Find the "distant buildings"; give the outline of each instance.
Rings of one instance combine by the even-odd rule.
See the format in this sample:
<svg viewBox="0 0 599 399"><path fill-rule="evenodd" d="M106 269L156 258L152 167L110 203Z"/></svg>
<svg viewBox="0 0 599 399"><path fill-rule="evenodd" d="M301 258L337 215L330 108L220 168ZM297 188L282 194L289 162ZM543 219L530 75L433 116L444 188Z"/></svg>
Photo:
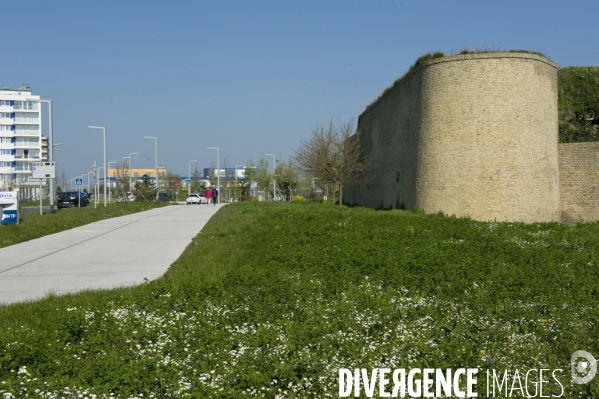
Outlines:
<svg viewBox="0 0 599 399"><path fill-rule="evenodd" d="M48 160L48 138L41 135L42 127L40 103L32 100L40 100L39 96L33 95L29 87L25 85L19 85L18 89L3 88L0 92L0 191L20 189L20 197L36 197L39 189L39 180L31 180L31 161Z"/></svg>

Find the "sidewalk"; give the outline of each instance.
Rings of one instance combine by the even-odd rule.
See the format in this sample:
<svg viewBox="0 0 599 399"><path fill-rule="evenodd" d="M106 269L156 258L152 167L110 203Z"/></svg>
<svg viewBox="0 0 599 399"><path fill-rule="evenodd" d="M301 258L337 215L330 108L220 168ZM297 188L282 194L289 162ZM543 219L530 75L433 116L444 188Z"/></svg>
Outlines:
<svg viewBox="0 0 599 399"><path fill-rule="evenodd" d="M204 226L210 218L222 205L213 206L203 205L168 206L134 214L105 220L0 249L0 304L5 304L41 298L51 292L58 294L90 289L111 288L141 284L145 278L152 280L161 277Z"/></svg>

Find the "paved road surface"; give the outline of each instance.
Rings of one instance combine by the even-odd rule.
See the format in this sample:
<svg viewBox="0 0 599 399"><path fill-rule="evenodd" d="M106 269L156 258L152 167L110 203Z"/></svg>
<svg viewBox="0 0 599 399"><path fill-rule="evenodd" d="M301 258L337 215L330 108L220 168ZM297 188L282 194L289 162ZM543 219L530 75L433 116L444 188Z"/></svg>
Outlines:
<svg viewBox="0 0 599 399"><path fill-rule="evenodd" d="M186 206L170 206L97 222L59 233L0 249L0 303L5 304L41 298L50 292L58 294L88 289L111 288L144 283L144 278L151 280L162 276L216 211L223 205L190 205Z"/></svg>

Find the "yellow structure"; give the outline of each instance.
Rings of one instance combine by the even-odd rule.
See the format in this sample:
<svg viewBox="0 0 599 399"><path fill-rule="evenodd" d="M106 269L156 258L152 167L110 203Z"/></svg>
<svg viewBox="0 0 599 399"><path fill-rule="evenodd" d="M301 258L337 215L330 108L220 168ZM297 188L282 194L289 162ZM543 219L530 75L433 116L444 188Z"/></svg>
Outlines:
<svg viewBox="0 0 599 399"><path fill-rule="evenodd" d="M155 179L156 172L156 168L132 168L131 171L131 177L134 179L141 179L146 173L151 179ZM121 169L123 168L109 168L107 174L108 178L114 178L119 179L123 177L128 178L129 176L129 169L127 168ZM167 173L166 168L158 168L159 179L164 179Z"/></svg>

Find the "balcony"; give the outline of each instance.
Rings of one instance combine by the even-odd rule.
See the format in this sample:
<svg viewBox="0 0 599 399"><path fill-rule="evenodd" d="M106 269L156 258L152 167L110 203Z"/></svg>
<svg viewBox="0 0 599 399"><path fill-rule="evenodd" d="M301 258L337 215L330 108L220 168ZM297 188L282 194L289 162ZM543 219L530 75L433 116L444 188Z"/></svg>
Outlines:
<svg viewBox="0 0 599 399"><path fill-rule="evenodd" d="M39 118L15 118L14 123L15 124L35 124L35 125L39 124Z"/></svg>
<svg viewBox="0 0 599 399"><path fill-rule="evenodd" d="M33 111L37 112L39 107L37 102L30 101L30 102L19 101L15 101L13 109L16 111Z"/></svg>
<svg viewBox="0 0 599 399"><path fill-rule="evenodd" d="M40 133L39 129L32 130L28 129L17 129L13 131L13 132L15 136L38 136L41 134Z"/></svg>
<svg viewBox="0 0 599 399"><path fill-rule="evenodd" d="M41 145L37 142L17 142L15 143L14 144L14 148L18 149L21 148L39 148L40 146Z"/></svg>
<svg viewBox="0 0 599 399"><path fill-rule="evenodd" d="M15 168L11 167L0 167L0 174L14 174L15 172Z"/></svg>
<svg viewBox="0 0 599 399"><path fill-rule="evenodd" d="M15 155L14 156L15 160L23 161L24 160L31 160L29 161L39 160L39 156L35 156L31 155L25 156L21 154L17 154Z"/></svg>

